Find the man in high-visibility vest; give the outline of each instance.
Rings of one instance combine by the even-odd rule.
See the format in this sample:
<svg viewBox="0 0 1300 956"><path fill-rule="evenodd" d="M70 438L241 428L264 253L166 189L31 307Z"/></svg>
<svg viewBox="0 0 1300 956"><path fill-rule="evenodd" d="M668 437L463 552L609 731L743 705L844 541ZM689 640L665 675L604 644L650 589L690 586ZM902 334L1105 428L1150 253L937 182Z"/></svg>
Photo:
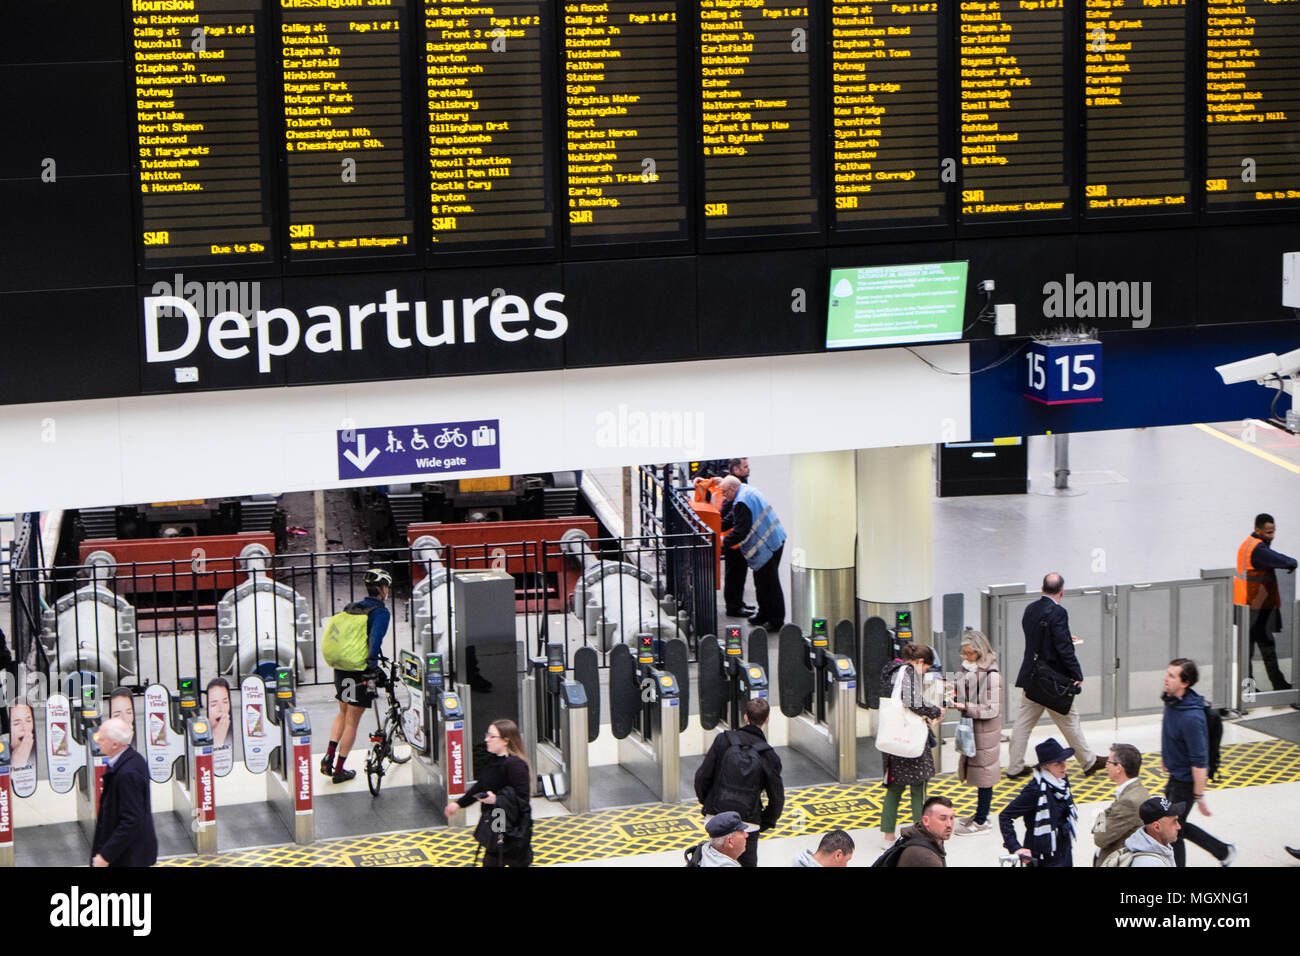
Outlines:
<svg viewBox="0 0 1300 956"><path fill-rule="evenodd" d="M1254 648L1258 648L1274 690L1290 690L1292 686L1279 667L1273 634L1281 630L1281 601L1276 574L1277 569L1293 571L1297 568L1297 560L1272 549L1271 544L1275 536L1275 522L1273 516L1262 512L1255 517L1254 532L1238 548L1233 598L1234 605L1251 607L1250 637L1253 660Z"/></svg>
<svg viewBox="0 0 1300 956"><path fill-rule="evenodd" d="M735 475L729 475L719 484L724 500L731 503L733 518L731 530L723 539L722 547L738 549L745 563L753 572L758 610L748 619L752 625L765 627L769 631L779 630L785 619L785 601L778 574L779 564L787 535L767 499L753 485L743 484Z"/></svg>

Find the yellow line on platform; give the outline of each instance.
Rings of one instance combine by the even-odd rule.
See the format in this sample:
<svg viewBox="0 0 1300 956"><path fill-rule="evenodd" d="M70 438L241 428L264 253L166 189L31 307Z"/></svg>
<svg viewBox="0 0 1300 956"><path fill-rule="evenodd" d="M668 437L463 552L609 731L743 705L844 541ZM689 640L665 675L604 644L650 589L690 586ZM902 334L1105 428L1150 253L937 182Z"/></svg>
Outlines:
<svg viewBox="0 0 1300 956"><path fill-rule="evenodd" d="M1210 426L1198 423L1194 426L1207 434L1219 439L1254 455L1264 460L1297 474L1300 474L1300 466L1272 454L1232 436L1226 434Z"/></svg>

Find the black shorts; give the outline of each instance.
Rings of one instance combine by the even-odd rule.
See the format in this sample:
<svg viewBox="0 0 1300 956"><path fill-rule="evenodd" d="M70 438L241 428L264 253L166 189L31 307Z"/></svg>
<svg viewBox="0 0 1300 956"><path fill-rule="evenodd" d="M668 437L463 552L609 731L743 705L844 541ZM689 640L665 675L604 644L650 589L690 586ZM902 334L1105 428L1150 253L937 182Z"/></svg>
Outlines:
<svg viewBox="0 0 1300 956"><path fill-rule="evenodd" d="M334 682L336 689L336 700L354 706L365 708L369 708L376 697L376 693L371 683L366 680L365 672L359 671L340 670L336 669L334 673Z"/></svg>

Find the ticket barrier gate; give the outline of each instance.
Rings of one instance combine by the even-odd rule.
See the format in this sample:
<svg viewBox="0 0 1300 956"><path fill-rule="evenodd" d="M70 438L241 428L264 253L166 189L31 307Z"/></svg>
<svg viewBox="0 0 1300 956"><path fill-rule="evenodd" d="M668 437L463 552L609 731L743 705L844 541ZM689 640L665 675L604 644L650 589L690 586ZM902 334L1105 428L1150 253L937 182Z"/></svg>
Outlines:
<svg viewBox="0 0 1300 956"><path fill-rule="evenodd" d="M13 827L10 765L11 763L9 746L10 734L2 734L0 738L0 867L14 867Z"/></svg>
<svg viewBox="0 0 1300 956"><path fill-rule="evenodd" d="M448 690L442 653L426 652L421 659L403 651L402 678L412 693L412 704L419 727L408 724L407 735L412 748L412 770L414 786L440 810L465 795L469 776L469 753L466 747L466 701L469 688L459 684L456 690ZM472 814L457 814L447 822L452 826L473 825Z"/></svg>
<svg viewBox="0 0 1300 956"><path fill-rule="evenodd" d="M743 714L748 700L768 697L768 683L765 668L751 658L755 656L752 652L749 661L742 659L743 651L740 626L728 626L722 644L712 634L701 639L698 652L699 660L698 673L700 722L705 731L716 729L738 729L744 725ZM757 627L750 636L751 647L756 649L760 643L766 649L766 631Z"/></svg>
<svg viewBox="0 0 1300 956"><path fill-rule="evenodd" d="M179 819L198 856L216 855L217 850L217 826L215 810L215 775L213 769L213 737L209 721L199 708L198 679L191 677L178 678L178 693L170 700L172 729L183 739L184 753L178 760L172 782L173 813Z"/></svg>
<svg viewBox="0 0 1300 956"><path fill-rule="evenodd" d="M272 706L266 710L271 724L278 729L277 743L270 751L267 769L265 773L267 801L292 835L296 845L307 845L314 842L314 799L312 771L311 726L308 714L296 706L296 694L294 686L294 668L273 662L261 662L258 667L266 693L272 700Z"/></svg>
<svg viewBox="0 0 1300 956"><path fill-rule="evenodd" d="M791 747L804 753L835 776L839 783L853 783L857 775L856 707L857 679L853 661L849 656L831 651L829 631L825 619L814 619L812 632L806 639L795 625L783 626L779 638L780 708L789 721L789 742Z"/></svg>
<svg viewBox="0 0 1300 956"><path fill-rule="evenodd" d="M687 727L689 704L688 654L685 642L679 638L659 642L651 634L638 634L635 641L636 657L627 644L616 644L609 653L610 708L612 731L616 739L619 764L630 772L662 802L672 804L680 802L680 735Z"/></svg>
<svg viewBox="0 0 1300 956"><path fill-rule="evenodd" d="M77 690L71 702L71 732L73 740L84 751L84 759L75 774L75 790L78 822L88 843L93 844L98 815L103 776L107 769L107 759L94 738L103 718L99 711L97 675L87 671L80 671L76 673Z"/></svg>
<svg viewBox="0 0 1300 956"><path fill-rule="evenodd" d="M564 643L549 643L546 657L531 658L523 683L522 704L524 742L546 799L561 802L571 813L585 812L591 809L588 744L595 739L590 723L587 692L584 684L566 679L565 648Z"/></svg>

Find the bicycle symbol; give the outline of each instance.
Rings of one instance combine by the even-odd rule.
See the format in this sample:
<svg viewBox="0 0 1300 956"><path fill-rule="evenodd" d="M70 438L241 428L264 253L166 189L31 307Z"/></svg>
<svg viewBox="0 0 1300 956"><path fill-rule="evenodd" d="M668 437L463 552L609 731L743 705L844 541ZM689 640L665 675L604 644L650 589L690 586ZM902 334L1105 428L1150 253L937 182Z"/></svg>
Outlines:
<svg viewBox="0 0 1300 956"><path fill-rule="evenodd" d="M453 428L444 427L441 434L437 436L433 439L434 446L439 449L444 449L449 445L453 445L458 448L466 447L468 440L467 436L462 433L459 427Z"/></svg>

